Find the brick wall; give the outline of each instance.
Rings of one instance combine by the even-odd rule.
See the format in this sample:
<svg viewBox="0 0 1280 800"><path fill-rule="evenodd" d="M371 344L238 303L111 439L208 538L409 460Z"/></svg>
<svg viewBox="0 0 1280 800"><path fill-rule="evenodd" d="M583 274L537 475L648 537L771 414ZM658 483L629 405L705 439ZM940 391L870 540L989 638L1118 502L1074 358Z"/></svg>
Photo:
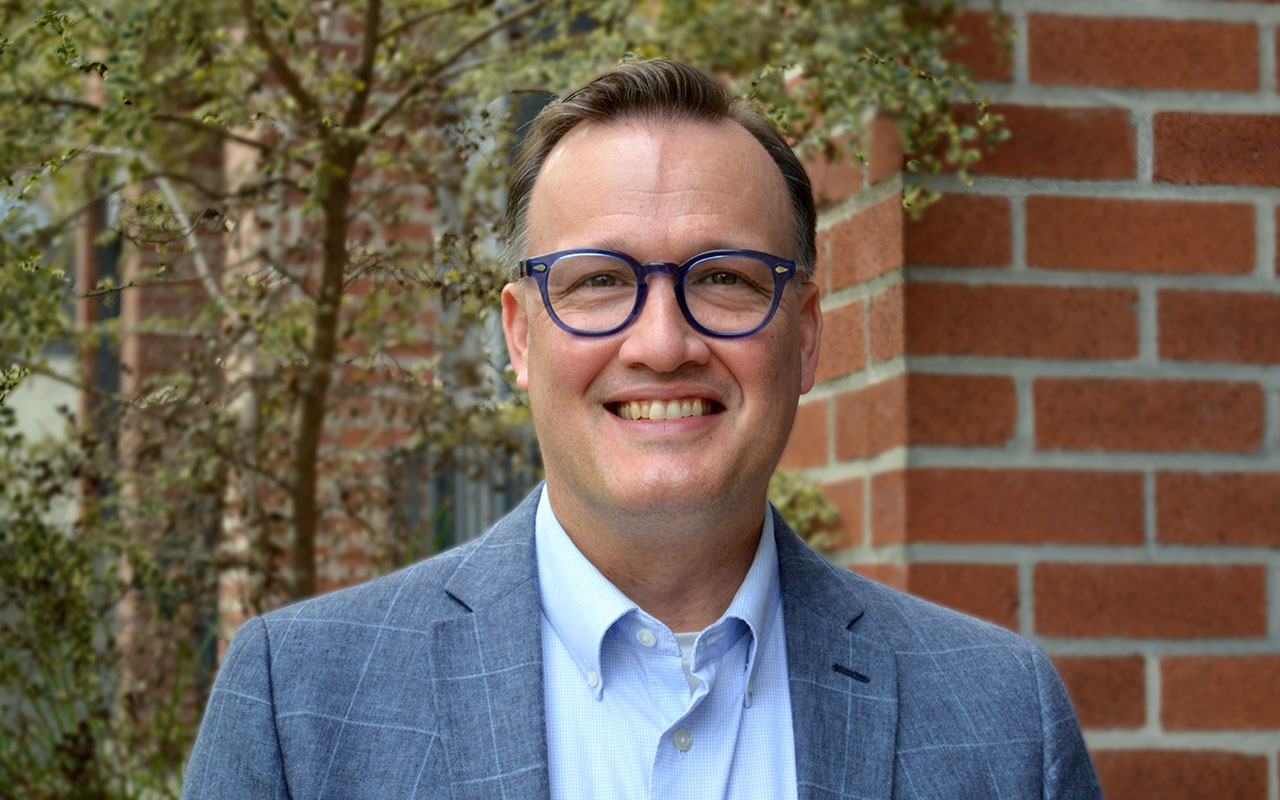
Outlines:
<svg viewBox="0 0 1280 800"><path fill-rule="evenodd" d="M842 542L833 557L866 575L1004 625L1039 643L1054 659L1073 698L1108 798L1280 798L1280 285L1277 256L1280 190L1280 94L1276 94L1280 3L1207 0L1119 0L1113 2L1005 0L1018 36L1008 59L983 40L989 14L969 13L960 24L973 38L957 52L975 69L1013 136L983 163L971 187L948 175L931 184L946 196L918 222L904 215L887 126L878 126L868 170L814 169L819 194L829 199L819 224L826 332L818 386L803 401L782 466L807 469L841 510Z"/></svg>

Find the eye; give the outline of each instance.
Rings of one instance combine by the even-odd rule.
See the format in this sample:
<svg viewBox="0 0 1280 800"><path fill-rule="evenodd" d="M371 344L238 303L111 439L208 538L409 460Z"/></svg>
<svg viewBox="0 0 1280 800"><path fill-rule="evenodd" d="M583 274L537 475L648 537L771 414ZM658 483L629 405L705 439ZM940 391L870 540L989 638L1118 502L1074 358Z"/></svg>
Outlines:
<svg viewBox="0 0 1280 800"><path fill-rule="evenodd" d="M617 286L620 284L617 274L602 273L598 273L586 277L580 281L580 285L596 288L605 288Z"/></svg>
<svg viewBox="0 0 1280 800"><path fill-rule="evenodd" d="M710 273L703 279L708 283L727 286L736 285L741 281L741 276L735 273L724 270L718 270Z"/></svg>

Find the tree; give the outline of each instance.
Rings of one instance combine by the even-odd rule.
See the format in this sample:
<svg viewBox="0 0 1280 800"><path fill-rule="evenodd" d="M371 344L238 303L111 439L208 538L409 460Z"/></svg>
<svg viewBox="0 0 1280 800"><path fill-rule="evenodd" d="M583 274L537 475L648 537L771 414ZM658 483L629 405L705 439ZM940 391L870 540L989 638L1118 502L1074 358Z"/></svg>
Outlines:
<svg viewBox="0 0 1280 800"><path fill-rule="evenodd" d="M491 311L504 279L496 239L505 167L523 110L542 95L578 84L620 58L663 54L701 64L771 110L802 150L818 158L858 157L870 112L898 117L915 170L967 165L977 157L979 131L954 121L951 104L975 96L974 85L944 54L951 8L881 0L798 2L719 0L129 0L0 2L0 182L8 186L8 218L0 238L0 354L5 365L75 383L96 399L79 410L67 456L37 458L76 488L78 539L105 543L96 563L129 554L126 566L146 563L148 580L123 582L148 598L141 616L152 620L161 595L186 598L166 611L195 638L210 630L208 597L239 575L249 612L310 595L346 540L392 564L417 551L425 532L395 527L388 451L426 448L439 461L478 451L483 461L520 459L527 450L526 413L504 380ZM79 233L78 320L58 301L64 274L46 255ZM125 377L118 388L95 382L88 353L101 346L120 353ZM73 342L84 370L58 373L41 353L46 341ZM107 245L122 247L124 269L118 278L93 274L90 252ZM103 300L126 310L123 322L87 312ZM27 210L37 204L53 213L49 221L32 223Z"/></svg>

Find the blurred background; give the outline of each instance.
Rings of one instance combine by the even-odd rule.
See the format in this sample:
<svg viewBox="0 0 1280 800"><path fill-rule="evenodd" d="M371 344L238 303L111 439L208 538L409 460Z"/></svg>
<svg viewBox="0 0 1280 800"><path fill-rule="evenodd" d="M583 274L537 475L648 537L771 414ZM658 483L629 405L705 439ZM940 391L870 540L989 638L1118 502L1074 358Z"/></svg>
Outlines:
<svg viewBox="0 0 1280 800"><path fill-rule="evenodd" d="M1073 0L990 3L491 0L220 0L47 3L0 2L0 798L174 797L222 649L247 616L394 569L480 534L537 483L540 468L524 399L511 382L496 312L505 272L499 223L512 148L538 107L622 59L666 55L704 67L768 111L806 159L820 202L819 263L826 331L817 387L805 397L770 495L795 527L837 564L1020 632L1048 651L1069 689L1108 798L1280 798L1280 210L1279 4L1225 0Z"/></svg>

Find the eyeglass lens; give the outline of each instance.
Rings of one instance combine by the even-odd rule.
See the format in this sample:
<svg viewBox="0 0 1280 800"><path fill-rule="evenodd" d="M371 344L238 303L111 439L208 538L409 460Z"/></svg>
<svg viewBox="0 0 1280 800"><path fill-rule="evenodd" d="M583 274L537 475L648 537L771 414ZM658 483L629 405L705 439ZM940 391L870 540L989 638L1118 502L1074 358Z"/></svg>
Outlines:
<svg viewBox="0 0 1280 800"><path fill-rule="evenodd" d="M636 273L626 261L604 254L572 254L559 258L547 272L547 296L553 311L563 324L583 332L605 331L622 324L634 309L639 288ZM722 333L734 333L751 329L762 323L771 308L774 292L773 270L769 264L757 258L741 255L707 257L693 265L684 279L684 294L690 315L705 329Z"/></svg>

